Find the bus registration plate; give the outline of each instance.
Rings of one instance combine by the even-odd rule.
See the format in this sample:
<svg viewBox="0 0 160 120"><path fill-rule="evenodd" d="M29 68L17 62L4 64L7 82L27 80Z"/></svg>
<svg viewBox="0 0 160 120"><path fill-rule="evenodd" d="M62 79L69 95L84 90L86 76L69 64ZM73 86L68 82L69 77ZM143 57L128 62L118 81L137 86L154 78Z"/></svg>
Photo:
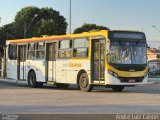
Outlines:
<svg viewBox="0 0 160 120"><path fill-rule="evenodd" d="M137 81L134 79L129 79L129 81L127 82L131 83L135 83Z"/></svg>

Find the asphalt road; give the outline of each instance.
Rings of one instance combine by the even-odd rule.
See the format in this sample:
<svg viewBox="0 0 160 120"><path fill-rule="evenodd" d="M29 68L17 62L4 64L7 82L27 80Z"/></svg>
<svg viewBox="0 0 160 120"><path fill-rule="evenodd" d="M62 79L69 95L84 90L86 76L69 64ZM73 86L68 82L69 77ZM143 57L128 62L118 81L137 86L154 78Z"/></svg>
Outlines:
<svg viewBox="0 0 160 120"><path fill-rule="evenodd" d="M23 82L16 82L13 80L4 80L0 79L0 113L17 114L53 114L51 113L58 114L90 114L123 113L160 113L160 84L156 84L147 86L135 87L131 87L125 88L123 92L118 93L116 92L112 92L112 90L108 88L96 88L90 93L83 92L77 89L76 86L72 86L68 89L64 90L51 86L46 86L43 88L36 89L27 87L27 84Z"/></svg>

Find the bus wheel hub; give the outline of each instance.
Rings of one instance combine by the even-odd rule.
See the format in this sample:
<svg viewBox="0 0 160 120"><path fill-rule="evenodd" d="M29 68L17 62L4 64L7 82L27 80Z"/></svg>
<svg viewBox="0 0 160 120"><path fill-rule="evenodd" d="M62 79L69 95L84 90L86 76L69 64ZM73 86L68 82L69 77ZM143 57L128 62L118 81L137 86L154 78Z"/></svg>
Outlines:
<svg viewBox="0 0 160 120"><path fill-rule="evenodd" d="M86 78L83 78L81 82L82 87L85 87L83 88L87 87L88 83Z"/></svg>

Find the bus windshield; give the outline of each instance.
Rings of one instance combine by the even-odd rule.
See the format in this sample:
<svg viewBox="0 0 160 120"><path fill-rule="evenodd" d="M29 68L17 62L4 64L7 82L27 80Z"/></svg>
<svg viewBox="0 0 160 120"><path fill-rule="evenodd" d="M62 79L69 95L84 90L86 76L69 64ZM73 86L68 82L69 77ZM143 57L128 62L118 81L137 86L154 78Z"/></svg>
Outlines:
<svg viewBox="0 0 160 120"><path fill-rule="evenodd" d="M107 58L109 63L118 64L147 64L146 47L146 43L145 41L137 40L122 40L124 41L120 40L113 40L115 41L111 41L110 46L110 51Z"/></svg>

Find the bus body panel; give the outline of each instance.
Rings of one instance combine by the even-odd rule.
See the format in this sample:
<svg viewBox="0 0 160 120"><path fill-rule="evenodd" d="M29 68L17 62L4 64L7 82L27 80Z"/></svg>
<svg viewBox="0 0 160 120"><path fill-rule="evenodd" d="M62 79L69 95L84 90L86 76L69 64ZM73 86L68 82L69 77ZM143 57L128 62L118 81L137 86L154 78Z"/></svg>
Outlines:
<svg viewBox="0 0 160 120"><path fill-rule="evenodd" d="M6 77L9 78L13 79L17 79L17 60L10 60L9 57L9 43L11 42L7 41L6 42L6 47L7 45L6 52Z"/></svg>
<svg viewBox="0 0 160 120"><path fill-rule="evenodd" d="M108 70L106 70L106 75L105 73L106 77L105 80L106 78L105 85L121 85L128 86L137 85L150 84L150 82L148 82L148 76L145 77L142 82L129 83L129 82L124 83L120 81L121 80L113 76L108 73ZM129 79L129 78L128 77L128 79Z"/></svg>
<svg viewBox="0 0 160 120"><path fill-rule="evenodd" d="M36 61L32 60L27 60L26 63L26 80L27 80L29 72L32 70L35 72L36 76L36 77L37 82L45 82L45 60L34 60Z"/></svg>
<svg viewBox="0 0 160 120"><path fill-rule="evenodd" d="M77 77L80 70L82 70L86 71L88 75L90 75L90 61L88 60L57 60L56 63L56 82L59 83L64 83L77 84ZM90 80L90 76L87 77L89 77L89 82Z"/></svg>
<svg viewBox="0 0 160 120"><path fill-rule="evenodd" d="M17 79L17 60L11 60L7 59L7 63L6 67L7 73L7 78L16 79Z"/></svg>

